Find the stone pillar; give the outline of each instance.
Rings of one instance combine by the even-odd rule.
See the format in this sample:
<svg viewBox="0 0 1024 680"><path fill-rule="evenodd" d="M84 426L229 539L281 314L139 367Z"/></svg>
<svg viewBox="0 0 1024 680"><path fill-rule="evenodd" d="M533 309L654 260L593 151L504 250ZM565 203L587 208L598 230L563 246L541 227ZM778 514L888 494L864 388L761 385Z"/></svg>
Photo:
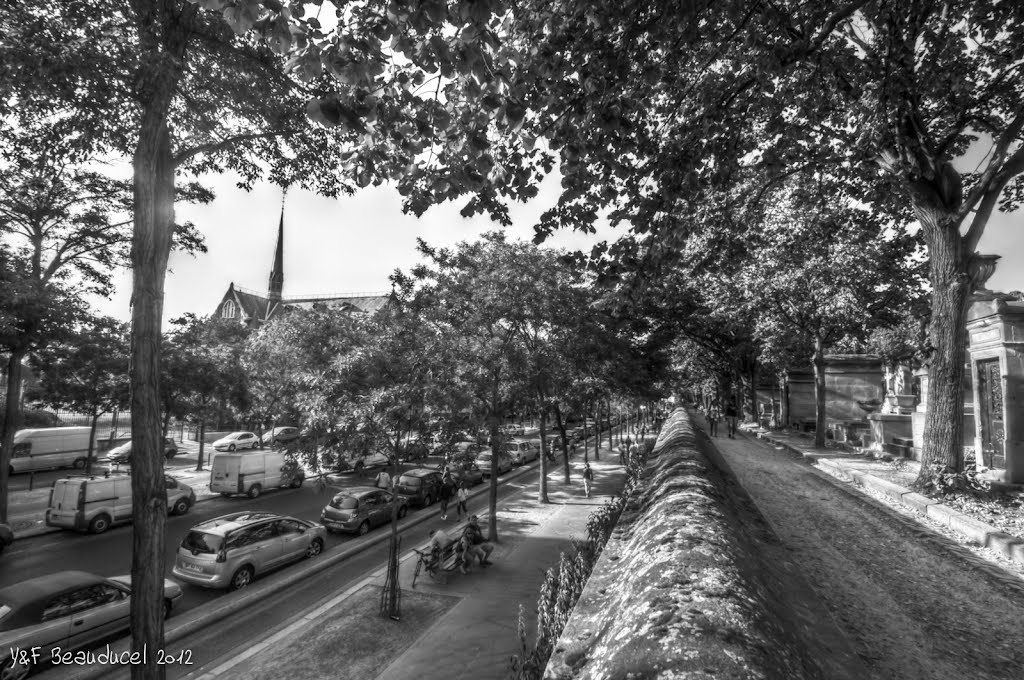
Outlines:
<svg viewBox="0 0 1024 680"><path fill-rule="evenodd" d="M968 312L969 347L975 432L974 441L978 469L989 468L989 478L1016 484L1024 484L1024 366L1024 302L1005 295L977 295Z"/></svg>

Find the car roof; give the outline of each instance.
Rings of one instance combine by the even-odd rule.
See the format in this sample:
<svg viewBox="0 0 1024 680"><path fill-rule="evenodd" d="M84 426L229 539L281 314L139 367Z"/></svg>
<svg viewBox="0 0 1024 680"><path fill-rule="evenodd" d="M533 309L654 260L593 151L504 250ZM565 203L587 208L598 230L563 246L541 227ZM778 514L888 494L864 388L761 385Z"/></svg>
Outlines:
<svg viewBox="0 0 1024 680"><path fill-rule="evenodd" d="M335 496L335 498L350 496L360 498L374 492L382 490L375 487L363 486L361 487L352 487L341 490Z"/></svg>
<svg viewBox="0 0 1024 680"><path fill-rule="evenodd" d="M35 577L0 589L0 604L10 607L13 611L2 619L0 629L7 629L39 622L43 609L49 600L55 595L88 586L106 582L105 578L88 572L69 570Z"/></svg>
<svg viewBox="0 0 1024 680"><path fill-rule="evenodd" d="M214 518L193 526L191 530L220 535L225 535L231 531L267 520L274 519L289 519L276 513L262 512L242 511Z"/></svg>
<svg viewBox="0 0 1024 680"><path fill-rule="evenodd" d="M436 470L432 470L427 468L419 468L411 470L402 473L403 476L424 477L430 474L438 474Z"/></svg>

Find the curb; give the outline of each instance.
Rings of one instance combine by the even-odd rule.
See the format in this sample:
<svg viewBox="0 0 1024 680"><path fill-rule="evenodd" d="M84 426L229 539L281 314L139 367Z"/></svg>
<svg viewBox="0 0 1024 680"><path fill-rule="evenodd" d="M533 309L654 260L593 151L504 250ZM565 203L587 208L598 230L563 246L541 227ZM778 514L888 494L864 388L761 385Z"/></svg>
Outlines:
<svg viewBox="0 0 1024 680"><path fill-rule="evenodd" d="M384 532L361 544L341 551L289 571L278 581L255 584L246 588L237 597L225 596L229 601L220 606L203 606L202 612L184 620L178 625L167 628L164 635L164 644L170 644L212 625L251 605L255 601L283 590L313 574L331 567L340 562L389 540L391 532ZM80 672L67 676L67 680L96 680L110 674L110 668L101 664L84 667ZM401 527L401 531L435 519L432 512L406 521ZM539 458L536 465L523 466L502 483L517 479L539 468ZM471 500L484 495L489 491L489 485L484 484L470 495ZM118 642L114 650L129 649L131 641L130 636Z"/></svg>
<svg viewBox="0 0 1024 680"><path fill-rule="evenodd" d="M956 532L973 543L996 551L1013 562L1024 565L1024 540L962 513L931 498L912 491L899 485L863 472L852 470L838 462L804 450L797 446L773 437L760 431L756 436L775 445L781 445L792 452L833 471L840 477L848 479L861 486L869 488L918 512Z"/></svg>

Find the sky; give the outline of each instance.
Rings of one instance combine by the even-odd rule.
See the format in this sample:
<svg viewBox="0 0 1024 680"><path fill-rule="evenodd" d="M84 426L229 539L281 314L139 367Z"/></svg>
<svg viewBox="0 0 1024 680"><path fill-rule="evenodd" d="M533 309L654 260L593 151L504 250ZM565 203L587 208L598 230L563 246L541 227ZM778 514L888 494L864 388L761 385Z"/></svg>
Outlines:
<svg viewBox="0 0 1024 680"><path fill-rule="evenodd" d="M462 201L433 207L421 218L401 213L401 198L393 187L385 186L362 189L354 195L331 200L294 188L287 193L284 212L285 232L284 296L385 292L390 291L389 276L396 268L407 271L421 261L415 245L418 237L439 248L471 240L499 226L485 217L461 218ZM230 283L265 294L274 255L282 201L281 189L269 184L258 185L251 193L238 189L231 175L208 177L205 183L215 191L216 199L208 205L177 205L178 220L191 220L205 236L208 252L199 254L171 253L166 283L164 321L191 312L203 317L213 313ZM978 251L1003 255L987 287L998 291L1024 290L1024 214L996 214L992 217ZM512 207L513 225L507 229L510 237L530 240L540 215L557 200L559 179L555 175L545 180L537 199ZM557 232L544 246L587 250L599 240L615 240L625 229L603 226L595 236L566 231ZM128 320L131 285L130 273L124 271L116 276L116 293L108 300L94 301L98 312Z"/></svg>

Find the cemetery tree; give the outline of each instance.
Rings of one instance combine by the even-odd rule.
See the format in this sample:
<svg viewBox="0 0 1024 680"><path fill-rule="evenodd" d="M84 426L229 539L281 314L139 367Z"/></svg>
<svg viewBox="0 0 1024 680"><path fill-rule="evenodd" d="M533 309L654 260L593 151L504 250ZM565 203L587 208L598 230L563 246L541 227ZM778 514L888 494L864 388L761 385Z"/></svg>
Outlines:
<svg viewBox="0 0 1024 680"><path fill-rule="evenodd" d="M97 422L101 416L128 405L129 330L126 324L109 317L98 317L86 320L61 340L34 354L32 364L40 379L40 388L32 398L56 408L64 408L90 416L90 431L88 452L85 461L86 474L91 472Z"/></svg>

